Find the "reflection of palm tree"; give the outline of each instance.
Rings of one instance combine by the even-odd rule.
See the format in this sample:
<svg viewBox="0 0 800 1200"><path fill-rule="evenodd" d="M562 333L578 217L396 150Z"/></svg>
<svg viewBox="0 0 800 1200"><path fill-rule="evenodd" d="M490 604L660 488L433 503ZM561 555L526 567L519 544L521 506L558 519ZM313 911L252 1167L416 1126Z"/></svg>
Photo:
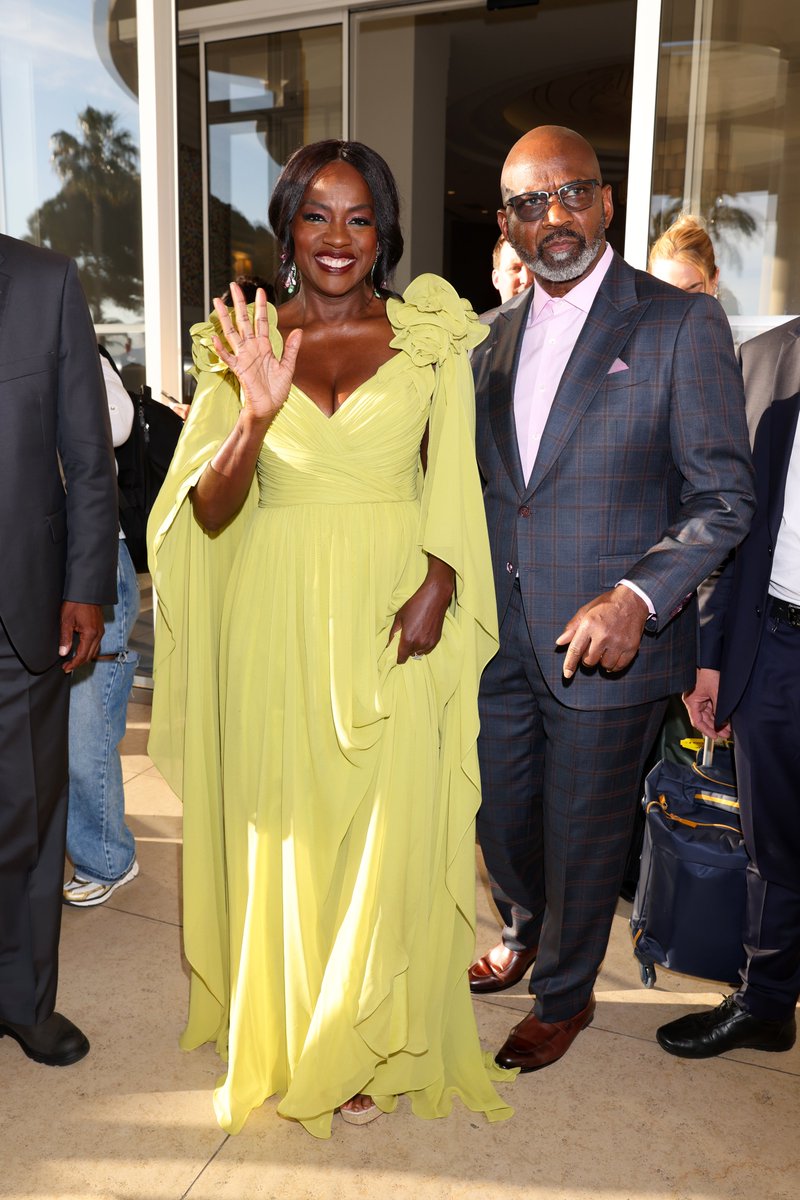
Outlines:
<svg viewBox="0 0 800 1200"><path fill-rule="evenodd" d="M757 219L745 209L731 202L727 195L716 195L713 200L703 205L699 214L715 244L719 259L725 252L733 268L740 269L742 262L742 257L736 245L738 238L750 238L757 232L758 224ZM654 214L651 223L651 242L656 240L675 220L685 208L681 200L673 200Z"/></svg>
<svg viewBox="0 0 800 1200"><path fill-rule="evenodd" d="M61 130L51 135L52 163L62 182L60 190L41 204L28 218L29 239L77 259L82 283L95 323L103 322L106 306L113 305L138 314L142 307L142 260L140 179L137 168L138 151L129 132L119 128L117 115L88 107L78 116L80 138Z"/></svg>
<svg viewBox="0 0 800 1200"><path fill-rule="evenodd" d="M139 180L136 171L138 152L129 133L117 127L117 116L113 113L103 113L89 105L77 118L83 141L64 131L58 131L51 136L51 161L64 186L65 197L71 193L84 196L91 206L94 255L100 260L104 254L103 203L118 205L130 198L132 183Z"/></svg>

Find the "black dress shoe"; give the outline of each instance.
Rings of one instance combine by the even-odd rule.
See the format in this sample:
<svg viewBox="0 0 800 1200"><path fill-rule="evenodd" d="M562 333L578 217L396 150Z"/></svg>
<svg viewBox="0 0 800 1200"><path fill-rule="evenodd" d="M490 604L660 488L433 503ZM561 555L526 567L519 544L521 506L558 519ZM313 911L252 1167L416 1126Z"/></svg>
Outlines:
<svg viewBox="0 0 800 1200"><path fill-rule="evenodd" d="M8 1022L0 1022L0 1038L7 1035L15 1039L28 1057L37 1062L52 1066L63 1066L70 1065L80 1060L88 1053L90 1046L88 1039L74 1024L61 1014L54 1012L51 1016L41 1023L33 1025L21 1025Z"/></svg>
<svg viewBox="0 0 800 1200"><path fill-rule="evenodd" d="M685 1058L708 1058L736 1049L752 1049L775 1052L787 1051L794 1045L796 1034L796 1023L794 1014L782 1020L766 1020L757 1018L737 1003L735 996L731 994L714 1009L684 1016L659 1028L655 1034L659 1043L668 1053Z"/></svg>

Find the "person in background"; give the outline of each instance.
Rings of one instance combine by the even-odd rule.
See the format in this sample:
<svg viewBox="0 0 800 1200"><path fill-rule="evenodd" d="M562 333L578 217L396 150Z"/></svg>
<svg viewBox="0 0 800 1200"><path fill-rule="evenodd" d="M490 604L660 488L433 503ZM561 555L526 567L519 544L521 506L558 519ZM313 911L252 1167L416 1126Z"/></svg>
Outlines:
<svg viewBox="0 0 800 1200"><path fill-rule="evenodd" d="M138 345L134 348L132 336L126 335L122 353L119 359L119 371L123 384L132 395L138 395L141 388L146 384L144 360L144 352L141 337L137 335Z"/></svg>
<svg viewBox="0 0 800 1200"><path fill-rule="evenodd" d="M652 245L648 261L648 271L655 277L691 294L705 294L718 298L720 272L716 263L714 249L711 239L700 221L691 214L681 213L676 219Z"/></svg>
<svg viewBox="0 0 800 1200"><path fill-rule="evenodd" d="M756 475L757 512L749 533L719 575L702 594L698 666L695 685L683 696L693 723L707 737L726 736L733 730L737 784L745 845L750 859L746 874L746 905L743 944L746 957L739 988L715 1007L683 1016L658 1028L657 1039L664 1050L681 1058L709 1058L738 1048L778 1052L789 1050L796 1040L796 1007L800 993L800 796L798 746L800 723L800 346L800 320L795 319L742 344L740 351Z"/></svg>
<svg viewBox="0 0 800 1200"><path fill-rule="evenodd" d="M191 401L179 401L164 390L162 390L160 394L166 404L184 423L189 414L191 407Z"/></svg>
<svg viewBox="0 0 800 1200"><path fill-rule="evenodd" d="M501 942L471 966L472 991L497 992L520 979L530 965L534 1008L511 1032L495 1061L534 1071L558 1060L595 1015L594 983L607 947L632 829L642 768L663 718L668 696L689 686L696 659L696 588L745 534L755 508L743 391L728 324L720 306L705 296L691 298L625 263L608 245L605 232L613 216L613 198L590 143L574 131L547 125L527 133L511 150L502 169L499 227L534 274L534 287L484 317L491 335L473 352L478 418L476 439L498 599L501 647L484 672L480 692L482 805L478 820L479 837L504 925Z"/></svg>
<svg viewBox="0 0 800 1200"><path fill-rule="evenodd" d="M122 533L118 537L117 602L104 608L105 629L98 654L71 674L69 715L69 795L67 829L67 852L75 871L63 888L63 899L70 906L84 908L100 905L109 899L119 887L133 880L139 873L134 837L125 822L125 803L119 745L125 733L127 709L138 657L128 644L140 608L137 576ZM114 447L119 446L130 436L134 415L132 402L111 359L101 347L101 360Z"/></svg>
<svg viewBox="0 0 800 1200"><path fill-rule="evenodd" d="M67 757L69 676L97 654L103 633L102 606L114 602L117 552L116 485L108 411L92 322L74 261L51 251L0 234L0 397L4 427L0 443L0 543L4 549L0 580L0 1012L0 1035L15 1039L29 1059L52 1066L75 1064L89 1051L89 1041L79 1028L56 1010L68 781Z"/></svg>
<svg viewBox="0 0 800 1200"><path fill-rule="evenodd" d="M263 289L268 302L274 305L276 301L275 287L261 276L241 274L236 276L234 281L241 292L247 304L254 303L258 289ZM233 307L233 301L230 286L221 296L222 303L229 307Z"/></svg>
<svg viewBox="0 0 800 1200"><path fill-rule="evenodd" d="M496 241L492 256L492 283L501 296L501 303L504 303L530 286L533 281L533 276L509 242L501 235Z"/></svg>

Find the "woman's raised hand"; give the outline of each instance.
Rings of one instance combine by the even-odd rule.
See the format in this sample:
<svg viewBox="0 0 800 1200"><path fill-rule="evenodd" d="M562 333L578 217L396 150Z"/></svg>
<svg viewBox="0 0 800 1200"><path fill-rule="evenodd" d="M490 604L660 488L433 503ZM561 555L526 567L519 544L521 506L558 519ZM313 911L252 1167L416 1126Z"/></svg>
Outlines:
<svg viewBox="0 0 800 1200"><path fill-rule="evenodd" d="M237 377L241 385L246 410L256 420L269 422L276 415L286 400L291 385L303 332L297 329L287 337L282 358L278 361L270 344L266 294L262 288L258 289L255 300L254 327L250 320L247 305L241 289L236 283L231 283L231 291L235 319L232 320L230 311L219 298L215 298L214 305L227 345L215 335L213 341L215 349L220 358Z"/></svg>

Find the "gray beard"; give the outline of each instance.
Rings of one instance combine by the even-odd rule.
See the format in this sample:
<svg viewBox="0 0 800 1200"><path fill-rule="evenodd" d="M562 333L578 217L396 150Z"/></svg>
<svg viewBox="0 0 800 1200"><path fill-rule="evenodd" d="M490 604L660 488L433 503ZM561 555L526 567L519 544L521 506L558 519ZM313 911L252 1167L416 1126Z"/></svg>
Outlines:
<svg viewBox="0 0 800 1200"><path fill-rule="evenodd" d="M584 274L592 264L603 244L605 230L602 226L590 244L581 235L575 235L576 244L580 249L576 257L562 257L557 261L545 261L542 256L542 247L536 255L526 252L524 247L513 246L522 261L535 275L552 282L567 282Z"/></svg>

